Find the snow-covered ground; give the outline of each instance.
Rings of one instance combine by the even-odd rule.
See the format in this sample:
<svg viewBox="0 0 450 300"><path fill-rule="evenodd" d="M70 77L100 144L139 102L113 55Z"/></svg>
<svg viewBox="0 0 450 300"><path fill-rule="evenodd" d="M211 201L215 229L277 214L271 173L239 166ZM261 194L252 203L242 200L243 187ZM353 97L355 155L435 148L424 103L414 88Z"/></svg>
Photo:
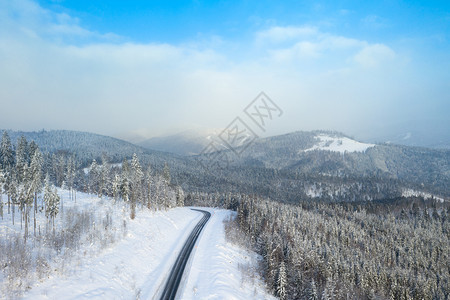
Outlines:
<svg viewBox="0 0 450 300"><path fill-rule="evenodd" d="M202 208L211 212L211 218L205 227L195 248L188 263L188 270L185 274L185 278L181 285L182 293L178 293L178 298L183 300L194 299L277 299L266 292L263 282L255 272L258 256L253 252L246 251L239 247L226 241L223 222L231 216L232 212L225 210Z"/></svg>
<svg viewBox="0 0 450 300"><path fill-rule="evenodd" d="M411 189L404 189L402 192L402 196L405 197L422 197L426 200L433 198L437 200L437 201L444 202L445 200L445 199L429 193L415 190Z"/></svg>
<svg viewBox="0 0 450 300"><path fill-rule="evenodd" d="M80 248L70 255L54 254L57 258L49 262L50 266L44 277L31 276L27 282L27 290L20 298L29 299L157 299L179 252L191 230L203 215L188 208L176 208L165 211L151 211L147 209L138 209L135 220L130 220L128 209L120 201L116 203L111 199L100 199L91 195L78 193L76 203L69 199L68 192L59 190L64 199L64 207L56 221L57 232L67 221L66 215L72 208L81 211L95 211L97 227L104 226L105 215L109 214L112 219L109 230L114 232L114 241L101 246L102 236L95 242L90 233L80 243ZM212 216L198 240L196 248L186 270L190 273L184 280L181 287L184 291L180 299L271 299L265 294L264 285L257 277L252 281L244 279L241 270L245 264L255 268L257 256L225 241L223 220L229 217L234 212L223 210L207 209L212 212ZM0 224L1 239L20 229L20 219L17 213L15 225L11 224L10 215L6 214ZM0 287L7 288L7 282L0 269ZM42 231L46 222L42 215L38 222ZM34 248L35 255L42 250ZM108 231L100 231L101 235ZM29 243L34 243L30 237Z"/></svg>
<svg viewBox="0 0 450 300"><path fill-rule="evenodd" d="M57 274L33 287L24 297L24 299L130 299L134 298L151 299L164 284L167 273L176 259L176 255L182 245L179 241L184 240L200 218L199 214L185 208L177 208L164 212L146 213L142 212L138 214L135 220L129 222L127 236L122 240L97 256L83 261L78 265L73 265L67 274Z"/></svg>
<svg viewBox="0 0 450 300"><path fill-rule="evenodd" d="M316 137L320 140L312 147L302 151L325 150L342 153L349 152L365 152L367 149L375 146L375 144L371 144L363 143L356 141L347 137L335 137L324 134L321 134Z"/></svg>

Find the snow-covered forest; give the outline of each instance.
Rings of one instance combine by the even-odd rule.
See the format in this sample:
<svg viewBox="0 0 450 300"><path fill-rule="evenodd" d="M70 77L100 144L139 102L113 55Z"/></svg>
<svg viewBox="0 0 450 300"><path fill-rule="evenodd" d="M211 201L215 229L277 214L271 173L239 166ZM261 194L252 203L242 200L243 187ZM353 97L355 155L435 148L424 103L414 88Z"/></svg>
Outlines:
<svg viewBox="0 0 450 300"><path fill-rule="evenodd" d="M281 299L447 299L450 295L450 207L449 203L417 197L401 198L392 201L345 203L304 202L299 205L283 204L253 196L238 194L207 194L196 193L187 195L186 200L189 204L220 206L231 209L236 209L238 213L235 226L247 237L248 246L264 257L260 269L269 289Z"/></svg>
<svg viewBox="0 0 450 300"><path fill-rule="evenodd" d="M0 143L0 231L0 277L2 293L11 298L19 297L37 282L43 281L56 271L61 272L91 256L97 255L126 236L132 220L139 216L140 212L163 210L183 206L218 207L236 211L236 218L225 222L227 237L261 256L258 268L240 268L244 278L255 272L265 281L268 291L281 299L448 299L450 291L449 280L450 210L449 201L426 193L402 190L402 181L379 177L368 177L336 173L335 175L309 171L305 173L244 165L217 172L212 179L193 164L190 158L182 159L165 154L152 156L147 153L131 154L119 144L113 159L106 152L84 155L81 148L73 151L65 150L42 151L34 141L20 135L14 143L5 130ZM333 153L307 152L316 161L334 159ZM446 153L442 152L441 160L446 162ZM157 161L156 167L150 161Z"/></svg>
<svg viewBox="0 0 450 300"><path fill-rule="evenodd" d="M30 288L33 281L42 279L51 274L52 268L64 269L64 264L73 259L80 259L79 249L86 244L90 245L89 251L95 253L122 238L127 231L127 222L135 218L138 210L164 210L177 206L183 206L184 196L181 188L171 184L170 170L167 165L161 172L153 171L150 166L142 167L137 154L133 155L130 160L126 159L120 164L109 164L106 155L99 164L94 159L89 168L79 168L79 163L74 156L63 153L42 153L34 141L28 142L24 136L19 138L17 145L13 144L7 132L3 132L0 148L0 294L13 298Z"/></svg>

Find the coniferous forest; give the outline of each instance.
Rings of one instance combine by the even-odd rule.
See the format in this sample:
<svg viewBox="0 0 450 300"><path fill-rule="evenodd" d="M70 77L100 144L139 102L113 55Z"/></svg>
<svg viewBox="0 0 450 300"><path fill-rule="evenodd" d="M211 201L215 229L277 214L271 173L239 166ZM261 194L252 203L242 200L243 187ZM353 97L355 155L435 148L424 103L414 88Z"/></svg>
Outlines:
<svg viewBox="0 0 450 300"><path fill-rule="evenodd" d="M280 203L258 197L240 194L216 195L195 193L186 195L186 204L209 205L223 207L237 210L237 217L231 224L242 232L245 245L259 253L263 258L260 265L260 271L272 293L283 299L448 299L450 291L450 207L449 203L415 197L391 199L386 201L329 203L323 202L303 202L296 205Z"/></svg>
<svg viewBox="0 0 450 300"><path fill-rule="evenodd" d="M236 163L212 174L201 169L192 158L154 152L107 139L109 152L96 148L86 151L80 146L71 150L67 145L73 144L70 132L59 132L61 148L52 144L51 134L46 131L45 151L28 135L16 135L13 140L6 130L2 136L0 147L0 185L3 195L0 204L0 218L9 218L12 223L21 222L23 230L20 235L8 236L1 241L0 265L11 287L11 295L20 295L20 291L26 290L27 280L44 277L52 260L71 257L81 243L89 242L104 247L125 235L127 220L133 219L138 211L144 209L158 210L179 206L203 206L218 207L236 211L236 217L225 224L229 239L261 255L258 270L270 293L282 299L448 299L450 294L450 206L447 199L416 195L402 196L404 188L443 191L442 196L449 192L444 179L434 179L435 185L421 185L404 177L393 178L380 173L345 173L345 166L338 171L334 162L344 162L342 157L317 151L307 155L309 161L324 161L319 169L306 171L300 166L277 169L263 164ZM81 191L122 207L123 216L96 215L95 211L78 211L68 205L77 201L77 195ZM106 142L104 137L75 133L76 138L83 136L89 144ZM441 151L433 158L444 162L442 168L448 165L447 152ZM44 249L36 256L29 256L26 251L34 247Z"/></svg>

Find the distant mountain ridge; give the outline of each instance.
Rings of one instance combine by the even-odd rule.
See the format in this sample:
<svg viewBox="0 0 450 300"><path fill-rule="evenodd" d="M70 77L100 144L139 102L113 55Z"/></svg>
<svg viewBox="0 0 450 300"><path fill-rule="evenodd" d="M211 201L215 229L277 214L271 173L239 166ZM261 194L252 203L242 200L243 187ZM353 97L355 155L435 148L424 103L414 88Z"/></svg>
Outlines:
<svg viewBox="0 0 450 300"><path fill-rule="evenodd" d="M203 130L201 131L189 130L180 133L164 136L154 137L136 144L147 149L155 150L174 153L180 155L187 156L199 154L212 140L222 150L227 148L218 136L223 130ZM448 133L442 135L441 140L431 139L427 141L422 133L421 137L415 132L407 132L401 135L386 136L366 139L369 144L392 144L416 147L425 147L433 149L445 149L450 150L450 140L448 140ZM358 143L363 143L339 132L318 130L309 132L316 136L322 134L328 134L343 139L347 142L351 142L348 139L352 140ZM275 138L275 135L266 139ZM264 138L259 139L264 141ZM293 133L286 133L288 135ZM278 136L284 136L284 134Z"/></svg>
<svg viewBox="0 0 450 300"><path fill-rule="evenodd" d="M218 136L222 130L211 130L206 130L200 131L190 130L171 135L151 138L136 144L148 149L174 153L180 155L187 156L199 154L211 141L215 141L219 145L222 143ZM225 149L224 145L221 149Z"/></svg>
<svg viewBox="0 0 450 300"><path fill-rule="evenodd" d="M432 187L433 191L450 198L450 191L448 187L450 180L450 150L442 149L432 149L389 144L369 144L356 141L342 133L329 131L320 131L304 132L296 132L257 140L238 156L230 150L223 150L223 155L227 155L230 169L241 168L239 169L277 170L277 174L286 173L291 177L308 176L325 178L354 178L362 181L366 178L378 178L382 180L392 180L412 184L417 187Z"/></svg>
<svg viewBox="0 0 450 300"><path fill-rule="evenodd" d="M119 162L125 157L129 158L135 153L141 156L153 154L157 151L152 151L131 143L115 138L94 133L66 130L45 130L29 132L21 131L6 130L11 138L13 144L16 144L18 138L23 135L28 141L34 141L43 152L49 152L66 151L69 153L74 153L84 164L88 164L94 159L100 159L104 153L113 162ZM167 153L161 153L160 156L173 156Z"/></svg>
<svg viewBox="0 0 450 300"><path fill-rule="evenodd" d="M450 199L450 150L421 148L389 144L370 144L359 142L342 133L329 131L300 131L256 140L239 155L223 147L220 153L230 156L229 164L223 168L212 167L206 170L199 162L199 158L204 159L204 155L180 155L148 149L114 138L91 133L62 130L33 132L8 131L14 144L22 134L30 141L34 140L43 151L55 152L61 151L75 154L85 168L95 159L100 159L105 152L111 163L121 162L125 158L131 158L133 153L137 153L143 166L150 166L154 169L162 169L166 163L170 168L172 181L183 186L187 191L199 191L218 192L237 191L256 193L282 201L294 201L317 198L327 201L349 201L383 199L401 196L403 188L427 192ZM182 141L189 143L189 139L177 141L177 136L172 137L176 145L189 150L201 151L206 143L213 141L214 137L208 136L195 143L197 148L183 146Z"/></svg>

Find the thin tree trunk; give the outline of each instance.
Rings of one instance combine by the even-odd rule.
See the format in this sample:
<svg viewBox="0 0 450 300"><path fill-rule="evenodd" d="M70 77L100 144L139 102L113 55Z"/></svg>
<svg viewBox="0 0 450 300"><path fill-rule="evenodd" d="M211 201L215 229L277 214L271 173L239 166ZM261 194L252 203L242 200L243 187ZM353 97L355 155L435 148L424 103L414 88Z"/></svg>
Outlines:
<svg viewBox="0 0 450 300"><path fill-rule="evenodd" d="M36 236L36 221L37 205L37 194L35 191L34 207L33 212L34 210L34 236Z"/></svg>
<svg viewBox="0 0 450 300"><path fill-rule="evenodd" d="M24 236L25 244L27 239L28 233L28 212L29 208L27 204L27 207L25 209L25 232Z"/></svg>

